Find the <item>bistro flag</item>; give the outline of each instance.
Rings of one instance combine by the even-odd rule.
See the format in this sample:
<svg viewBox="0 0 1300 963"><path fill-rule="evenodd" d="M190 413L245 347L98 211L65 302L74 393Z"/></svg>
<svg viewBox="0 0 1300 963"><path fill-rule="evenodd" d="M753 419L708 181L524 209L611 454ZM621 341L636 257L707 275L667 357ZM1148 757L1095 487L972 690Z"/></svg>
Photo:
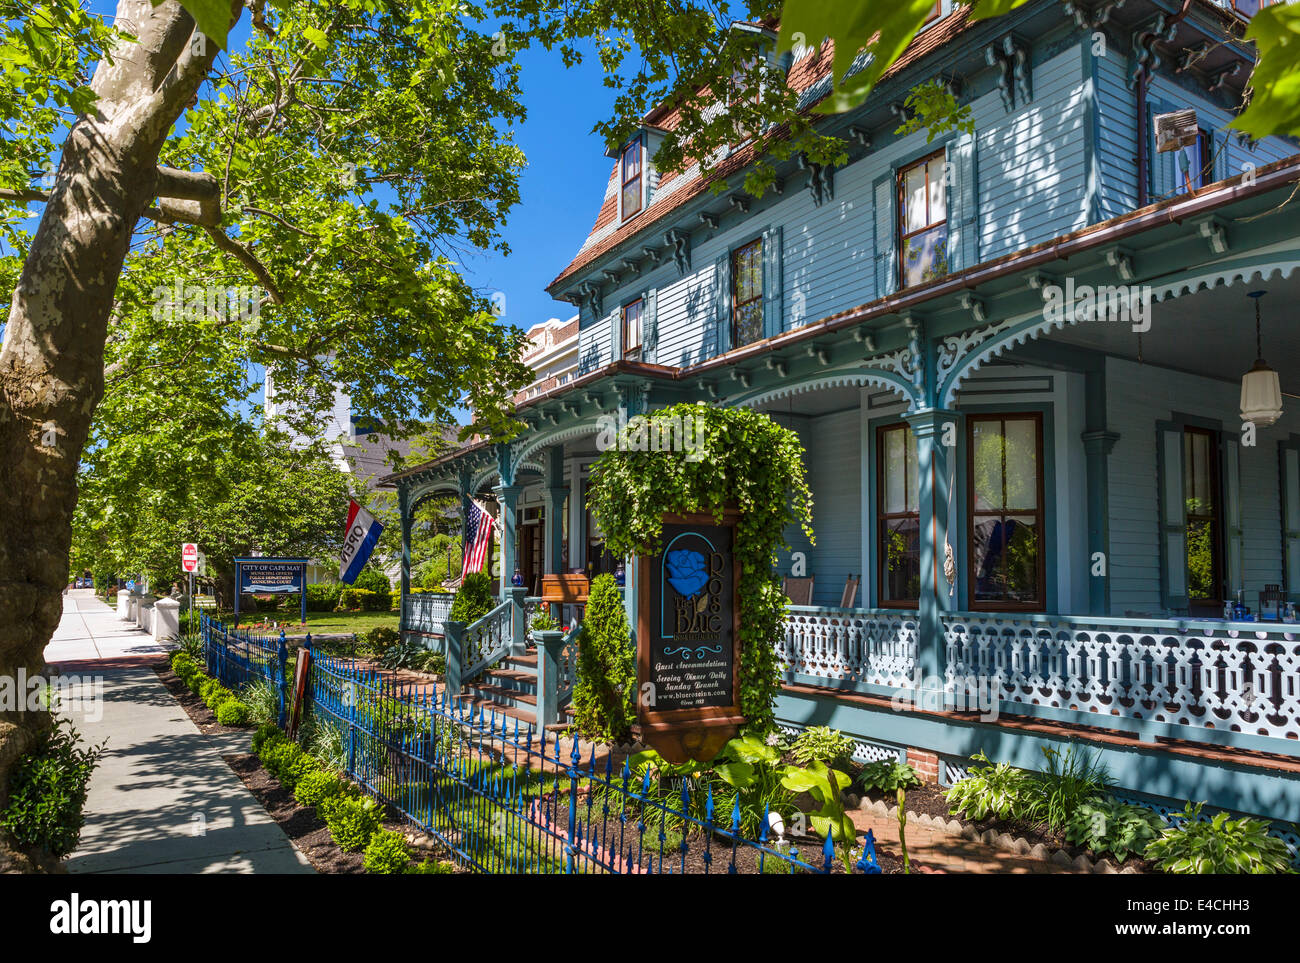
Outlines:
<svg viewBox="0 0 1300 963"><path fill-rule="evenodd" d="M347 584L352 584L371 555L384 526L354 500L350 500L349 511L345 530L340 569L340 580Z"/></svg>

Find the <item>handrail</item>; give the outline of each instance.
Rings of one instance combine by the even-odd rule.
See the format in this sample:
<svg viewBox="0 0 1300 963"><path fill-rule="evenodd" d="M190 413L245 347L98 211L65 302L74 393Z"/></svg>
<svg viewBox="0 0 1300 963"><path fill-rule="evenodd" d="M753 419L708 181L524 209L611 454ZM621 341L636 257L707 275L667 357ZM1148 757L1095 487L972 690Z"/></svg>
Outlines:
<svg viewBox="0 0 1300 963"><path fill-rule="evenodd" d="M463 653L464 667L461 674L461 683L467 682L508 653L513 641L511 628L513 600L508 598L488 613L466 627L463 634ZM484 654L478 636L496 632L496 642ZM467 661L477 654L476 662Z"/></svg>
<svg viewBox="0 0 1300 963"><path fill-rule="evenodd" d="M557 681L557 704L562 706L571 701L576 676L577 662L577 640L581 632L581 622L575 622L561 639L559 664L560 669ZM571 658L566 657L565 653L572 653Z"/></svg>

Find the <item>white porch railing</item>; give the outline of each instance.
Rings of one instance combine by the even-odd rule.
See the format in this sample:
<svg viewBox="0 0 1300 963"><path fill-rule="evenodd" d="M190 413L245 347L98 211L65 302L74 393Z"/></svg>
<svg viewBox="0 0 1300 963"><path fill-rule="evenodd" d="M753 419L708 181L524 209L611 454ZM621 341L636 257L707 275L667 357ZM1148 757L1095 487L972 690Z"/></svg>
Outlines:
<svg viewBox="0 0 1300 963"><path fill-rule="evenodd" d="M1142 720L1284 738L1300 739L1300 626L1164 620L958 613L942 617L946 647L946 683L951 690L973 678L992 681L1004 707L1013 712L1015 705L1036 705Z"/></svg>
<svg viewBox="0 0 1300 963"><path fill-rule="evenodd" d="M846 609L792 605L787 607L787 617L784 636L776 647L781 672L792 682L802 677L838 688L860 688L871 686L895 688L911 684L917 652L917 620L915 612L886 609Z"/></svg>
<svg viewBox="0 0 1300 963"><path fill-rule="evenodd" d="M462 669L459 679L461 683L469 681L489 666L500 660L510 651L513 641L514 601L507 599L478 620L466 627L462 640L461 655Z"/></svg>
<svg viewBox="0 0 1300 963"><path fill-rule="evenodd" d="M442 623L448 618L454 595L449 593L418 593L407 595L403 602L402 628L406 631L442 635L443 631Z"/></svg>

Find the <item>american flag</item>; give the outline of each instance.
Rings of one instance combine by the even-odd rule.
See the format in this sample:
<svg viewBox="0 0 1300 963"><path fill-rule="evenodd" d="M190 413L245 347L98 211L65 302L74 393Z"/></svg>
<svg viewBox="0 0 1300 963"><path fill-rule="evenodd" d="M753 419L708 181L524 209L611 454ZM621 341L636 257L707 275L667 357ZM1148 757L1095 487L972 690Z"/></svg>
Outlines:
<svg viewBox="0 0 1300 963"><path fill-rule="evenodd" d="M466 529L466 543L469 547L464 554L462 576L469 573L482 571L495 521L490 513L476 500L471 497Z"/></svg>

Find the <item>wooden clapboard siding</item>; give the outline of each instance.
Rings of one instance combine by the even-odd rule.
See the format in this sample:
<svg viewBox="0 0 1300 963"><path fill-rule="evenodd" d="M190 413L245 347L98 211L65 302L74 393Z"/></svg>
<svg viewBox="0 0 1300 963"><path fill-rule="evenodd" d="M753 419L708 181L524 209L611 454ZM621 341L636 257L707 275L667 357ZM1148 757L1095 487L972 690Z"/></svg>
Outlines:
<svg viewBox="0 0 1300 963"><path fill-rule="evenodd" d="M1169 420L1174 412L1222 421L1225 431L1239 431L1240 424L1233 417L1240 397L1237 385L1112 358L1107 361L1108 427L1121 435L1109 459L1111 609L1115 616L1129 610L1155 613L1160 611L1159 550L1156 527L1157 491L1155 438L1157 421ZM1259 430L1256 445L1240 447L1244 584L1248 600L1255 600L1264 584L1282 582L1280 489L1276 442L1300 430L1300 415L1292 410L1271 428Z"/></svg>
<svg viewBox="0 0 1300 963"><path fill-rule="evenodd" d="M1098 191L1100 220L1104 220L1121 215L1137 207L1137 147L1135 121L1136 94L1126 86L1126 58L1106 56L1095 59L1097 97L1096 146L1099 178Z"/></svg>

